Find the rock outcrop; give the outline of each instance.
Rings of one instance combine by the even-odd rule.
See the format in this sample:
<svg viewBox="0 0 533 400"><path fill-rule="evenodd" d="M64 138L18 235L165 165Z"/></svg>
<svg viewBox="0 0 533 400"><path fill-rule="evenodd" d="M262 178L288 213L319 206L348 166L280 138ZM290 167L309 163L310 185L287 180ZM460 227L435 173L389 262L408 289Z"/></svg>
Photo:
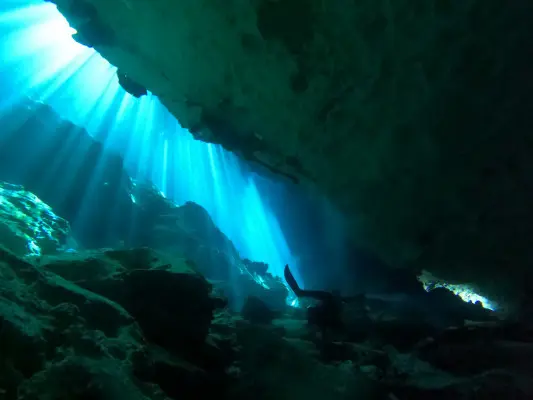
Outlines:
<svg viewBox="0 0 533 400"><path fill-rule="evenodd" d="M155 251L147 248L67 251L61 252L53 246L41 254L22 251L17 256L0 242L0 397L7 400L135 399L144 400L196 399L216 394L219 399L329 399L432 398L494 399L506 395L519 399L530 399L533 380L531 360L533 337L530 320L500 321L479 306L465 304L442 288L410 299L381 299L359 296L344 307L340 324L327 332L314 326L304 310L285 306L286 288L266 273L264 265L246 260L235 260L239 278L222 281L248 296L242 311L228 306L237 299L231 291L228 299L220 295L225 288L218 281L211 283L201 272L208 274L211 270L192 261L178 248ZM8 208L14 216L23 215L17 222L18 232L28 232L43 213L53 216L50 210L29 193L5 184L11 191L1 200L8 204L18 204L22 209ZM199 225L188 235L199 242L208 241L206 234L221 233ZM68 234L66 222L56 217L51 226L59 233ZM198 208L192 216L206 221L204 211ZM284 291L267 287L275 281ZM178 228L183 219L172 219ZM13 238L2 236L9 246Z"/></svg>
<svg viewBox="0 0 533 400"><path fill-rule="evenodd" d="M74 398L167 399L157 384L141 382L134 376L152 368L151 361L146 355L148 348L145 336L153 339L153 345L163 342L165 337L175 345L192 346L191 337L194 343L203 342L208 332L214 303L210 297L207 282L193 271L183 270L172 272L160 271L160 276L144 276L147 286L131 284L138 277L132 269L127 276L124 270L116 269L112 258L99 262L91 254L85 258L72 256L69 272L62 266L56 266L62 259L51 261L50 267L44 262L39 265L22 260L4 250L0 250L1 269L0 284L2 288L0 296L0 386L6 399L70 399ZM85 278L87 285L93 284L95 291L89 291L53 272L53 268L71 277ZM98 285L101 292L112 294L127 307L96 293ZM147 296L146 291L154 280L159 280L159 287ZM114 293L108 292L114 282L121 280L123 285ZM156 333L151 315L161 322ZM169 282L175 287L165 292L164 282ZM160 300L164 297L175 301L165 301L162 309ZM176 325L181 317L186 324ZM185 284L188 290L180 294ZM131 262L135 254L128 254ZM191 285L197 279L199 284Z"/></svg>
<svg viewBox="0 0 533 400"><path fill-rule="evenodd" d="M215 143L295 180L317 184L351 219L355 245L371 250L394 267L425 268L442 279L466 283L474 281L490 294L515 298L516 287L524 278L532 260L529 239L532 235L531 178L531 119L533 82L528 75L533 58L531 47L533 9L527 0L512 1L428 1L414 6L412 2L267 0L222 2L212 1L151 2L131 0L53 0L75 29L80 43L93 47L135 82L156 94L179 122L199 139Z"/></svg>
<svg viewBox="0 0 533 400"><path fill-rule="evenodd" d="M70 228L68 222L54 214L53 210L36 196L26 190L21 186L0 182L0 245L17 255L22 257L32 255L51 254L59 252L65 245L70 233Z"/></svg>
<svg viewBox="0 0 533 400"><path fill-rule="evenodd" d="M106 149L83 129L59 117L53 109L43 104L26 99L21 102L13 104L0 115L3 133L0 140L0 178L22 185L52 207L55 213L69 222L72 228L72 235L79 248L112 248L149 247L181 258L195 264L196 268L225 293L234 309L240 308L249 294L260 297L275 309L283 308L288 292L282 282L268 274L265 269L258 271L247 267L255 265L242 259L232 242L218 229L205 209L191 202L179 207L164 197L156 187L149 183L133 181L125 170L120 156ZM21 210L31 218L40 218L38 214L29 215L30 210ZM39 240L44 241L46 236L44 230ZM60 218L56 218L57 224L66 223ZM33 229L38 225L30 224L27 229ZM48 215L43 210L43 219ZM27 193L32 199L34 194ZM48 222L54 221L50 216Z"/></svg>
<svg viewBox="0 0 533 400"><path fill-rule="evenodd" d="M121 304L140 325L147 339L156 345L169 349L173 349L184 356L198 348L203 344L209 331L213 311L217 303L225 306L225 302L210 298L212 287L204 277L182 260L173 260L172 264L146 248L132 250L111 250L103 252L89 252L77 254L68 253L63 255L51 257L43 257L38 261L41 267L73 282L82 288L107 298L116 303Z"/></svg>
<svg viewBox="0 0 533 400"><path fill-rule="evenodd" d="M255 296L260 298L275 310L283 309L289 293L283 282L267 272L267 268L256 269L256 265L267 265L258 262L254 263L241 258L233 243L220 231L204 208L189 201L180 207L163 197L151 184L133 182L132 197L135 203L135 232L137 236L129 234L134 246L147 246L158 250L172 257L182 258L212 282L229 299L231 308L240 309L247 296Z"/></svg>
<svg viewBox="0 0 533 400"><path fill-rule="evenodd" d="M332 342L317 340L314 330L304 322L302 309L286 309L271 323L268 319L248 320L226 308L224 299L217 296L205 278L180 259L169 259L147 248L69 253L23 259L0 247L0 397L7 400L135 399L144 400L196 399L216 394L219 399L283 399L332 400L403 398L415 399L435 398L488 399L502 398L527 399L532 397L532 333L522 325L496 321L463 325L431 331L418 328L423 319L401 319L393 308L381 308L381 313L370 312L366 321L359 319L359 325L372 335L366 338L347 337L345 332L335 332ZM397 324L379 325L397 319Z"/></svg>

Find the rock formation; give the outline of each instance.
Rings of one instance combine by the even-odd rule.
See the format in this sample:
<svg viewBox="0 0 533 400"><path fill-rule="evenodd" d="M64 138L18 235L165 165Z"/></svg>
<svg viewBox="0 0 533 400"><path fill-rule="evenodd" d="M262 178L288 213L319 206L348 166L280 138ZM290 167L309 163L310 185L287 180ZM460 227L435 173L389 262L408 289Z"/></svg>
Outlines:
<svg viewBox="0 0 533 400"><path fill-rule="evenodd" d="M149 247L194 264L195 268L214 283L216 288L228 296L232 308L239 309L249 295L257 296L275 309L283 308L288 292L281 281L267 273L266 269L256 270L250 260L242 260L233 243L218 229L205 209L191 202L179 207L161 195L160 191L150 183L133 181L124 169L122 158L106 149L83 129L59 117L54 110L43 104L26 99L5 110L0 116L3 132L0 148L0 178L22 185L37 195L39 200L31 193L9 197L10 201L30 201L30 206L21 210L26 218L44 218L39 224L68 224L53 214L43 202L51 206L59 216L71 223L70 237L77 243L74 249ZM19 242L25 248L15 254L24 255L28 240ZM61 245L66 245L66 232L61 235ZM14 219L7 209L3 219ZM45 241L46 228L37 240ZM35 208L43 210L32 215ZM6 202L3 207L13 206Z"/></svg>
<svg viewBox="0 0 533 400"><path fill-rule="evenodd" d="M54 214L53 210L33 194L16 185L0 182L0 246L21 257L32 255L53 254L59 252L66 244L70 231L68 222Z"/></svg>
<svg viewBox="0 0 533 400"><path fill-rule="evenodd" d="M531 47L533 9L527 0L504 2L432 0L417 4L410 2L291 0L205 1L75 0L52 0L77 31L76 40L95 49L141 87L151 90L180 122L199 139L215 143L291 178L319 186L351 220L354 244L374 252L393 267L424 268L439 277L456 282L475 282L487 293L518 301L517 286L524 280L531 261L530 238L533 234L532 183L528 173L532 166L531 120L533 80L528 76L533 58Z"/></svg>
<svg viewBox="0 0 533 400"><path fill-rule="evenodd" d="M171 340L173 344L196 349L195 343L205 341L215 303L209 296L209 285L202 277L185 267L172 273L163 271L146 272L144 277L139 276L142 272L114 270L112 262L93 263L82 269L73 257L68 273L63 267L63 273L78 277L84 276L94 291L90 291L62 278L46 266L23 261L1 249L1 280L2 290L0 306L0 386L6 399L49 399L98 398L166 399L160 388L153 384L143 384L134 376L158 368L147 356L148 346L144 336L152 338L154 346ZM116 290L113 294L122 304L99 295L99 291L109 293L112 288ZM146 292L154 281L159 281L158 289L146 297ZM167 323L156 328L150 317L155 317ZM143 279L147 285L135 285L133 281ZM166 292L164 282L170 283L173 288ZM182 307L184 301L190 302L187 307ZM112 284L123 282L120 288ZM175 325L180 320L186 324ZM170 298L175 300L161 302Z"/></svg>
<svg viewBox="0 0 533 400"><path fill-rule="evenodd" d="M277 314L277 320L248 319L226 308L224 299L217 296L212 287L193 267L177 258L172 259L145 248L126 250L88 251L22 259L0 247L0 396L7 400L135 399L144 400L196 399L217 394L217 399L303 399L310 400L329 399L444 398L481 399L507 398L526 399L532 397L531 332L509 323L491 322L436 330L421 317L408 320L396 311L371 304L366 318L350 314L362 334L357 337L352 329L335 336L335 342L318 345L312 328L307 326L300 309L286 309Z"/></svg>
<svg viewBox="0 0 533 400"><path fill-rule="evenodd" d="M3 232L0 242L0 398L8 400L130 399L147 400L196 399L216 395L221 400L328 399L334 400L403 398L416 399L437 398L488 399L500 398L529 399L533 394L531 321L499 320L476 305L467 305L444 289L419 293L423 297L405 301L361 296L343 310L340 328L329 332L327 341L306 319L305 309L286 307L284 286L266 273L264 264L237 259L227 286L236 285L247 299L241 313L227 304L237 297L230 292L229 299L221 295L223 285L205 278L217 268L190 260L186 252L202 243L218 242L221 247L232 244L213 225L203 209L193 203L183 207L168 206L174 228L160 230L167 245L157 250L146 248L57 251L69 236L68 224L31 193L5 183L1 186L0 226ZM147 191L141 204L168 202L146 186L136 194ZM42 246L40 254L20 244L19 233L27 241ZM177 244L171 246L170 236L176 236ZM42 225L50 236L43 238Z"/></svg>
<svg viewBox="0 0 533 400"><path fill-rule="evenodd" d="M122 158L112 152L104 151L102 144L96 141L83 129L63 119L50 106L28 99L23 100L3 109L0 115L0 121L2 133L0 137L0 180L22 185L52 207L55 213L70 222L75 238L85 247L103 247L116 245L120 240L125 240L130 229L133 206L130 196L131 188L131 180L124 169Z"/></svg>

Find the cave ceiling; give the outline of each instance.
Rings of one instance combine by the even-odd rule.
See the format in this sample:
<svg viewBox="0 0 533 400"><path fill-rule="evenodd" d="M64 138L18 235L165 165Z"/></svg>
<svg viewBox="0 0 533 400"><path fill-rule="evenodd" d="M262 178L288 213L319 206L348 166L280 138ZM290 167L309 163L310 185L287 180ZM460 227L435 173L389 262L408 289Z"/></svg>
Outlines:
<svg viewBox="0 0 533 400"><path fill-rule="evenodd" d="M373 251L393 267L426 269L449 281L474 282L495 295L509 294L523 281L532 258L533 208L532 114L533 7L530 1L436 0L423 1L385 0L53 0L77 32L76 40L97 50L121 72L156 95L181 124L198 139L219 144L243 157L302 184L316 186L331 199L349 219L354 245Z"/></svg>

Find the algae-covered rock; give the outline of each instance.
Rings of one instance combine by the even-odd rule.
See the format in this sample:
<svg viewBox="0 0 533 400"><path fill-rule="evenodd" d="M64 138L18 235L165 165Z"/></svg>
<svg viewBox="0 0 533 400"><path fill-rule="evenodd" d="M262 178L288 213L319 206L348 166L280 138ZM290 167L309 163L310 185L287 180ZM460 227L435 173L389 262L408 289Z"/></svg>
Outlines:
<svg viewBox="0 0 533 400"><path fill-rule="evenodd" d="M252 318L248 322L240 314L223 307L224 302L214 296L207 281L183 259L170 260L149 249L91 251L24 258L0 248L0 396L8 400L69 400L74 399L193 400L216 395L221 400L275 399L304 400L461 398L466 400L504 398L506 393L517 399L531 399L531 332L518 325L499 322L455 327L440 332L416 331L417 322L407 319L387 326L388 333L383 335L378 322L370 318L357 320L372 334L366 342L338 331L326 341L319 340L302 316L303 310L282 314L271 324ZM386 339L407 334L412 337L398 349L396 340ZM380 307L394 317L400 310Z"/></svg>
<svg viewBox="0 0 533 400"><path fill-rule="evenodd" d="M211 296L212 287L205 278L187 264L184 259L170 259L147 248L140 249L92 251L66 254L41 258L40 266L76 283L78 286L111 300L123 306L139 324L147 339L157 345L184 356L188 357L201 347L208 333L213 311L220 305L225 305L217 298Z"/></svg>
<svg viewBox="0 0 533 400"><path fill-rule="evenodd" d="M211 378L200 369L205 366L202 356L214 308L225 304L219 300L211 297L211 287L204 278L184 263L177 262L172 265L160 262L155 254L147 249L80 252L37 258L22 259L6 250L0 249L0 392L9 398L32 399L66 399L82 398L115 399L166 399L158 383L168 385L167 372L172 364L174 380L182 389L182 393L194 393L193 387L207 387L206 382ZM189 373L185 359L198 364Z"/></svg>
<svg viewBox="0 0 533 400"><path fill-rule="evenodd" d="M238 358L238 365L240 369L241 379L236 386L235 395L239 398L246 398L243 394L255 393L254 399L263 400L286 399L311 400L328 399L335 400L359 398L363 400L368 399L375 399L380 391L379 387L364 375L350 369L349 365L326 365L318 361L312 343L296 339L285 339L274 330L245 324L239 324L236 329L237 340L241 348Z"/></svg>
<svg viewBox="0 0 533 400"><path fill-rule="evenodd" d="M18 400L60 400L83 399L136 400L164 400L168 399L160 389L152 390L141 389L137 386L134 378L123 363L110 357L99 359L95 359L87 357L70 356L59 362L54 363L47 368L37 373L20 386Z"/></svg>
<svg viewBox="0 0 533 400"><path fill-rule="evenodd" d="M83 398L82 393L95 393L104 389L109 393L113 393L109 387L120 387L124 393L135 393L140 390L151 392L156 395L157 391L148 384L133 382L133 370L146 367L139 354L145 353L141 330L132 317L121 305L75 284L4 249L0 249L0 388L6 399L62 399ZM101 386L104 379L108 382L108 387ZM127 398L145 398L132 396Z"/></svg>
<svg viewBox="0 0 533 400"><path fill-rule="evenodd" d="M55 214L51 208L32 193L28 192L21 186L0 182L0 244L19 256L49 254L57 252L65 243L70 231L69 223Z"/></svg>

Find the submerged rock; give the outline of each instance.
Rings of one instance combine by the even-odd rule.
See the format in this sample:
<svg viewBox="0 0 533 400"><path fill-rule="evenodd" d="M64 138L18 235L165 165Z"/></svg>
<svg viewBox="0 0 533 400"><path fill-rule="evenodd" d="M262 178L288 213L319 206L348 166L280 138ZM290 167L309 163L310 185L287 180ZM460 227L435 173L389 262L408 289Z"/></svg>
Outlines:
<svg viewBox="0 0 533 400"><path fill-rule="evenodd" d="M128 393L134 398L144 399L143 392L151 399L159 399L157 388L133 382L133 369L142 367L136 354L145 352L141 330L131 315L119 304L64 279L46 269L22 260L6 250L0 249L0 386L6 399L65 399L79 398L91 392L95 398L105 398L111 393Z"/></svg>
<svg viewBox="0 0 533 400"><path fill-rule="evenodd" d="M213 379L204 372L195 374L197 382L190 379L193 372L177 374L189 370L186 360L198 371L209 367L205 360L207 338L214 308L220 303L210 296L210 285L196 272L184 265L158 263L154 254L147 249L69 254L25 261L0 248L0 385L9 400L18 392L21 399L60 399L85 398L166 399L157 383L169 382L165 377L172 364L174 381L180 376L183 380L176 382L182 389L182 393L192 393L191 387L200 387ZM144 269L138 269L144 258L152 262L144 264Z"/></svg>
<svg viewBox="0 0 533 400"><path fill-rule="evenodd" d="M243 325L237 329L237 341L243 348L238 363L241 373L241 378L232 394L237 398L244 399L252 393L258 400L291 399L307 399L311 400L328 399L374 399L381 392L379 385L369 379L364 375L353 370L347 365L336 366L323 364L313 357L305 341L294 339L285 339L275 331L255 326Z"/></svg>
<svg viewBox="0 0 533 400"><path fill-rule="evenodd" d="M182 260L173 260L171 265L162 257L148 249L125 250L68 254L40 259L40 266L77 283L79 286L106 297L123 306L135 319L143 331L146 338L155 344L184 356L202 346L208 333L213 311L221 303L210 297L211 286L206 279Z"/></svg>
<svg viewBox="0 0 533 400"><path fill-rule="evenodd" d="M70 233L70 227L67 221L57 216L50 207L33 194L27 191L21 186L0 182L0 244L10 251L20 256L57 253L65 244Z"/></svg>
<svg viewBox="0 0 533 400"><path fill-rule="evenodd" d="M265 324L269 324L274 320L275 314L265 303L258 298L254 296L248 296L245 302L241 311L243 318L253 323Z"/></svg>
<svg viewBox="0 0 533 400"><path fill-rule="evenodd" d="M346 398L346 384L353 385L349 370L339 377L336 367L321 364L297 346L285 341L275 330L255 328L230 316L225 322L211 325L215 304L211 298L207 282L186 266L161 264L148 249L130 251L92 252L84 254L43 257L38 264L23 260L4 250L0 250L0 322L0 386L6 398L35 399L109 398L124 399L161 399L168 398L194 399L220 389L219 398L248 398L259 389L264 390L263 399L313 392L304 388L311 377L331 377L313 387L320 395L329 398ZM144 256L153 263L139 270L139 262ZM283 364L288 354L294 362ZM331 385L333 376L336 383Z"/></svg>
<svg viewBox="0 0 533 400"><path fill-rule="evenodd" d="M227 309L205 279L182 259L170 259L147 248L80 252L23 259L0 247L0 392L7 399L29 399L70 400L74 398L117 399L196 399L216 393L219 399L330 399L441 398L486 399L500 398L504 392L522 400L532 395L531 358L533 335L523 327L495 321L429 333L416 330L416 321L407 320L388 325L388 336L377 319L358 320L372 334L368 339L351 336L329 343L318 340L297 309L285 314L279 313L271 325L266 311L263 320L245 321L247 316ZM410 331L413 337L410 341L386 340L395 335L404 335Z"/></svg>
<svg viewBox="0 0 533 400"><path fill-rule="evenodd" d="M275 310L280 311L286 307L286 299L289 293L283 282L267 272L268 265L260 262L254 262L241 258L236 248L226 235L217 227L206 210L198 204L191 202L178 206L164 197L151 185L134 181L132 194L135 200L138 226L142 228L134 241L135 246L147 246L173 257L183 258L193 268L209 279L211 283L225 295L234 309L240 309L247 296L254 296L259 298Z"/></svg>
<svg viewBox="0 0 533 400"><path fill-rule="evenodd" d="M0 123L2 127L2 134L0 138L0 180L21 185L51 207L57 215L69 221L75 238L82 247L115 247L128 236L132 224L133 206L131 199L131 180L124 169L122 157L104 149L103 145L91 137L86 130L61 118L50 106L28 99L22 100L4 107L0 113Z"/></svg>

